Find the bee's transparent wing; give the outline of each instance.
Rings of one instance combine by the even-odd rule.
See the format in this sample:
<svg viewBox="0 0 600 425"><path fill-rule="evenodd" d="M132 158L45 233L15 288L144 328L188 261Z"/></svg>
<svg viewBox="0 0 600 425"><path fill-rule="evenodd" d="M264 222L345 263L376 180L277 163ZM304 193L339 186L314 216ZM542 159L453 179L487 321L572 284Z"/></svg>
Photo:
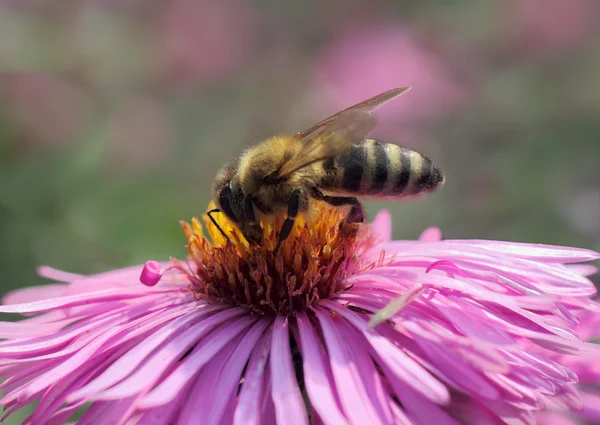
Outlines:
<svg viewBox="0 0 600 425"><path fill-rule="evenodd" d="M390 90L348 108L324 120L301 133L296 136L300 147L297 153L290 158L280 169L277 174L279 178L284 178L296 171L313 163L344 153L350 149L352 145L360 143L375 126L378 120L370 113L380 106L409 90L409 87Z"/></svg>
<svg viewBox="0 0 600 425"><path fill-rule="evenodd" d="M403 87L389 90L361 102L335 114L329 117L297 135L297 137L300 141L308 139L311 135L311 134L336 120L344 113L350 111L361 111L369 113L386 103L390 101L411 89L410 87Z"/></svg>

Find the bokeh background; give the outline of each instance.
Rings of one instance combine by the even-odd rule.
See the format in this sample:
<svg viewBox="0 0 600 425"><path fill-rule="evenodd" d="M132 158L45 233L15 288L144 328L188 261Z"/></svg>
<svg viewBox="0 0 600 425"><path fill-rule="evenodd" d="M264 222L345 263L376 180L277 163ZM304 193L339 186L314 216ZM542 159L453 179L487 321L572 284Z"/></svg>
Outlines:
<svg viewBox="0 0 600 425"><path fill-rule="evenodd" d="M600 249L600 3L595 0L404 1L306 0L301 2L210 0L119 1L65 0L0 2L0 292L42 282L35 274L35 265L44 264L85 274L185 253L178 221L203 214L210 199L210 184L220 165L248 145L278 132L297 132L332 113L389 88L410 85L413 90L380 111L375 136L420 150L440 164L448 176L444 190L418 201L398 204L368 203L370 217L384 206L393 210L395 238L415 238L426 226L437 225L451 238L488 238L572 245Z"/></svg>

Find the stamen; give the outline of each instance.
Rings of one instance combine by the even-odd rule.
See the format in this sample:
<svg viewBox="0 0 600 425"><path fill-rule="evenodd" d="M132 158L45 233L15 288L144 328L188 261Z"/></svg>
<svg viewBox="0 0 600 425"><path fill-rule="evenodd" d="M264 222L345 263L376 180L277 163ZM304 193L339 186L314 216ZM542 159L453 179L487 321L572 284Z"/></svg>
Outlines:
<svg viewBox="0 0 600 425"><path fill-rule="evenodd" d="M184 222L180 223L188 241L187 249L194 266L189 278L192 283L191 290L197 297L205 300L247 307L259 314L278 313L293 314L322 299L328 298L345 289L341 282L345 278L359 271L362 267L360 252L374 244L367 226L361 227L349 232L341 228L344 224L344 212L320 203L310 218L298 216L289 237L283 243L279 251L274 253L282 223L280 219L263 222L264 237L262 246L249 246L241 233L225 216L220 214L213 216L218 224L231 238L231 242L227 241L209 218L205 216L204 223L212 242L206 239L199 220L193 219L191 225ZM152 282L153 273L149 273L148 281Z"/></svg>

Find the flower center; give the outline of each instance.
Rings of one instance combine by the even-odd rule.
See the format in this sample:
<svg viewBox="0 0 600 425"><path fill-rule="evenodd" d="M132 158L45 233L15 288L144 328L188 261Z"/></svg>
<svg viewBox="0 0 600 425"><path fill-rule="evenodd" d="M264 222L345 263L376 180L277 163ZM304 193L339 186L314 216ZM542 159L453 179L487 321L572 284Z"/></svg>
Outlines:
<svg viewBox="0 0 600 425"><path fill-rule="evenodd" d="M214 216L218 224L230 240L225 239L217 227L205 215L204 222L212 243L204 235L200 221L194 217L191 223L181 222L188 243L187 248L193 263L191 269L180 266L180 270L185 270L192 283L191 289L197 297L211 302L245 306L260 314L278 313L283 314L293 314L322 299L328 298L345 289L342 279L359 271L363 267L359 254L373 243L366 226L344 224L344 212L319 202L311 215L312 219L297 218L290 236L285 240L278 253L274 254L282 219L261 223L264 230L264 240L262 246L249 246L237 228L222 214Z"/></svg>

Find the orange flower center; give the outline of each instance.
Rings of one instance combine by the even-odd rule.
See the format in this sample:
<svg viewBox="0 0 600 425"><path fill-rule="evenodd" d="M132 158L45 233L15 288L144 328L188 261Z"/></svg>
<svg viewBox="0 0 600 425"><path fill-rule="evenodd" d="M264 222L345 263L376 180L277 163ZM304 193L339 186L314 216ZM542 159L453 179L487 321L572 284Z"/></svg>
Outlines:
<svg viewBox="0 0 600 425"><path fill-rule="evenodd" d="M367 225L347 225L344 221L344 212L317 201L310 218L297 216L292 232L282 245L277 255L273 254L283 219L279 218L263 223L264 239L262 246L249 246L240 232L224 215L219 214L215 217L218 224L229 237L229 242L205 215L204 223L212 242L205 237L200 221L194 217L191 223L181 222L188 243L187 248L193 265L187 273L192 282L192 290L197 297L208 301L248 307L255 312L262 314L278 313L283 314L293 314L322 299L328 298L345 289L344 278L357 272L363 268L360 254L373 244Z"/></svg>

